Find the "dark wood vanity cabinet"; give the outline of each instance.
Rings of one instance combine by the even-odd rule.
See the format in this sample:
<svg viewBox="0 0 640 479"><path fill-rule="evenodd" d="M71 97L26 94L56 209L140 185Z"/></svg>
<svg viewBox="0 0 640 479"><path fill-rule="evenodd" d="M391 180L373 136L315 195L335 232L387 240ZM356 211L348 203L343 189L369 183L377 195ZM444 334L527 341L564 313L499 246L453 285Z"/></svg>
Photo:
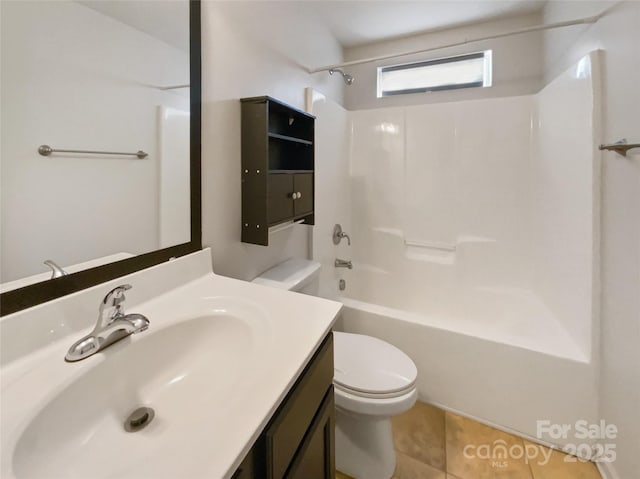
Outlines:
<svg viewBox="0 0 640 479"><path fill-rule="evenodd" d="M335 413L334 395L332 382L333 376L333 343L331 334L329 334L308 365L234 475L232 479L335 479L334 443Z"/></svg>
<svg viewBox="0 0 640 479"><path fill-rule="evenodd" d="M285 478L290 479L335 479L334 439L335 421L335 407L333 389L333 385L326 395L321 407L308 432L304 442L301 447Z"/></svg>
<svg viewBox="0 0 640 479"><path fill-rule="evenodd" d="M268 228L289 221L300 221L306 224L314 224L314 125L315 117L267 96L241 99L242 122L241 126L242 168L242 242L268 246Z"/></svg>

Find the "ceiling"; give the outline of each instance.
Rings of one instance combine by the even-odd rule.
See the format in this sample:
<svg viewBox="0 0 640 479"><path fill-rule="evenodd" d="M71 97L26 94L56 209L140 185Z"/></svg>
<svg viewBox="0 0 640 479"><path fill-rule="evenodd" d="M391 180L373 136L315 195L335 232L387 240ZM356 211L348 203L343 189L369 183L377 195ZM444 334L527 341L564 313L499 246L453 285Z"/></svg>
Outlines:
<svg viewBox="0 0 640 479"><path fill-rule="evenodd" d="M376 1L360 0L340 0L256 1L232 0L224 3L233 4L245 12L245 16L262 18L266 16L285 15L293 10L312 21L321 23L326 28L330 30L343 47L348 47L420 33L536 12L542 9L547 0L429 0L415 1L393 0ZM188 52L188 4L186 0L77 0L82 4L151 35Z"/></svg>
<svg viewBox="0 0 640 479"><path fill-rule="evenodd" d="M368 43L430 31L445 29L473 23L537 12L543 8L547 0L438 0L404 1L388 0L384 1L306 1L344 47L350 47Z"/></svg>
<svg viewBox="0 0 640 479"><path fill-rule="evenodd" d="M128 0L124 1L108 0L77 0L81 4L148 34L184 51L189 52L189 7L187 0Z"/></svg>

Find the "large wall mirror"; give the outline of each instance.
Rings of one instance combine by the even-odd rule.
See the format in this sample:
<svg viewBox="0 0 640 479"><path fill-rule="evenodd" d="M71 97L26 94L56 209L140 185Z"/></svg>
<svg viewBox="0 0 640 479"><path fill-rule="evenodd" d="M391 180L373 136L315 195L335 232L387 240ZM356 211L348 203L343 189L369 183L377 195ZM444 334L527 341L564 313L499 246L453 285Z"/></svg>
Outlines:
<svg viewBox="0 0 640 479"><path fill-rule="evenodd" d="M1 224L0 301L2 316L135 271L201 249L200 186L200 1L92 0L1 1L1 191L0 216ZM51 260L68 274L63 274L47 261Z"/></svg>

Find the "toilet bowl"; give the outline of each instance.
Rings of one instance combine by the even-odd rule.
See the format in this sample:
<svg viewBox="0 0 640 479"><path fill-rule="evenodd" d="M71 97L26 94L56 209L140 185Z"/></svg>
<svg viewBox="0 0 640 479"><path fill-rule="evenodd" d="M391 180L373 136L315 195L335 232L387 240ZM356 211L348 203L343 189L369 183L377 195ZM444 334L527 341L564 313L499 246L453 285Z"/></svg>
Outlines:
<svg viewBox="0 0 640 479"><path fill-rule="evenodd" d="M337 469L357 479L388 479L392 477L396 466L391 427L391 417L409 410L417 400L416 382L417 374L416 366L408 356L396 347L379 339L364 335L334 332L334 381L336 409L336 465Z"/></svg>
<svg viewBox="0 0 640 479"><path fill-rule="evenodd" d="M336 469L356 479L390 479L393 475L396 463L391 428L391 417L409 410L417 400L416 382L417 368L411 359L403 352L391 344L376 338L364 335L339 332L334 332L334 382L336 410ZM319 263L299 258L292 258L270 269L254 279L253 283L315 295L318 291Z"/></svg>

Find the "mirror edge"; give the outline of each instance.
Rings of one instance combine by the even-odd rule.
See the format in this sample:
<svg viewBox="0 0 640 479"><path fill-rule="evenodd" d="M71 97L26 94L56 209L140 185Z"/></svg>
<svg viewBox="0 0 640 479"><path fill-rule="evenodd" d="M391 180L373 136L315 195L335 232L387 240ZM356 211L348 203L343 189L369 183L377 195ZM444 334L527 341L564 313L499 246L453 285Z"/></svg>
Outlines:
<svg viewBox="0 0 640 479"><path fill-rule="evenodd" d="M202 249L201 187L201 0L189 0L190 70L190 102L191 106L190 141L190 177L191 231L191 241L186 243L143 254L130 258L70 274L69 275L6 292L0 295L0 316L4 316L99 284L167 261L172 258L186 255Z"/></svg>

